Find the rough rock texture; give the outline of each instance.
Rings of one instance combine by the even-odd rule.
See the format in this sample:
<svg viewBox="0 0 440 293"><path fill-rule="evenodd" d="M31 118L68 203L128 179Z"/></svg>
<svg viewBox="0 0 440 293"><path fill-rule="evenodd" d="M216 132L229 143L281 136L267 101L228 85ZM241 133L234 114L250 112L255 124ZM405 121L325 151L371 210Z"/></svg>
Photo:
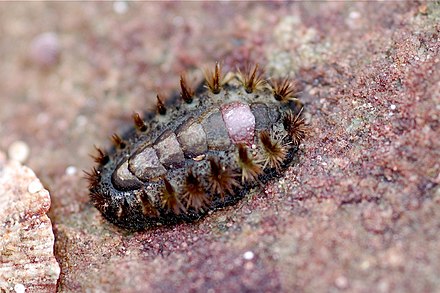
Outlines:
<svg viewBox="0 0 440 293"><path fill-rule="evenodd" d="M0 149L5 150L15 141L24 141L31 147L28 163L51 192L52 206L50 213L56 235L55 252L62 267L58 288L60 292L92 291L156 292L221 291L310 292L329 291L372 292L440 292L440 188L440 132L439 127L440 93L440 8L437 2L396 1L390 2L305 2L293 4L275 2L264 4L242 3L53 3L41 2L24 5L2 2L0 12L0 47L2 58L0 65ZM129 234L107 223L88 202L87 187L80 170L90 168L93 145L109 146L108 137L128 125L132 113L152 106L158 89L165 97L178 87L179 73L186 71L190 80L202 77L201 67L213 66L215 60L224 60L225 69L256 61L274 76L291 75L297 80L312 132L302 146L298 161L281 179L250 195L236 206L215 212L196 223ZM59 44L57 62L43 68L31 57L32 39L46 32L54 33Z"/></svg>
<svg viewBox="0 0 440 293"><path fill-rule="evenodd" d="M54 237L51 222L46 214L50 206L50 198L49 193L30 169L14 161L7 162L4 155L0 151L0 292L55 292L58 278L60 274L60 268L54 256Z"/></svg>

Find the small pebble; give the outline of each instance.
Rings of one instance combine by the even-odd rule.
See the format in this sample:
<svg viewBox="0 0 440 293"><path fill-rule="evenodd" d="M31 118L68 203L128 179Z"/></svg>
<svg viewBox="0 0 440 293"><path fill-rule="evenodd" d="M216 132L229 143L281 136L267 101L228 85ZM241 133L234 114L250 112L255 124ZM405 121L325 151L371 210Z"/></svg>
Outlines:
<svg viewBox="0 0 440 293"><path fill-rule="evenodd" d="M16 284L14 287L14 291L17 293L24 293L26 288L25 287L24 285L19 283L20 284Z"/></svg>
<svg viewBox="0 0 440 293"><path fill-rule="evenodd" d="M123 14L127 12L128 8L128 3L125 1L115 1L113 4L113 10L118 14Z"/></svg>
<svg viewBox="0 0 440 293"><path fill-rule="evenodd" d="M348 284L348 282L347 278L343 276L339 276L337 279L336 277L335 284L338 288L343 289L347 288Z"/></svg>
<svg viewBox="0 0 440 293"><path fill-rule="evenodd" d="M24 142L22 141L15 141L9 146L8 153L10 159L13 160L17 161L21 163L25 162L29 156L30 150L29 146Z"/></svg>
<svg viewBox="0 0 440 293"><path fill-rule="evenodd" d="M76 174L77 172L77 168L73 166L68 166L65 171L65 174L71 176Z"/></svg>
<svg viewBox="0 0 440 293"><path fill-rule="evenodd" d="M248 207L244 207L242 211L243 211L244 214L248 215L252 213L252 209L251 211Z"/></svg>
<svg viewBox="0 0 440 293"><path fill-rule="evenodd" d="M42 190L44 188L39 180L33 180L28 186L28 192L32 194L36 193Z"/></svg>
<svg viewBox="0 0 440 293"><path fill-rule="evenodd" d="M254 257L254 253L251 251L247 251L243 254L243 258L246 260L252 260Z"/></svg>
<svg viewBox="0 0 440 293"><path fill-rule="evenodd" d="M361 14L359 12L355 11L351 11L349 14L349 17L352 19L357 19L361 17Z"/></svg>
<svg viewBox="0 0 440 293"><path fill-rule="evenodd" d="M32 60L37 64L41 66L46 67L53 65L58 62L60 51L60 46L57 34L53 32L47 32L39 35L35 37L32 41L30 51L30 56Z"/></svg>

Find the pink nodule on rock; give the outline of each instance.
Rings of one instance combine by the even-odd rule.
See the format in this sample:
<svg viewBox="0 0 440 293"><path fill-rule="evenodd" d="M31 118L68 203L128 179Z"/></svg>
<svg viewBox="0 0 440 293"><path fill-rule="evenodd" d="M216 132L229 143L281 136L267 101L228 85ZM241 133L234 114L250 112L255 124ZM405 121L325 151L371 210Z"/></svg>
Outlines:
<svg viewBox="0 0 440 293"><path fill-rule="evenodd" d="M58 35L52 32L46 32L35 37L31 44L30 55L31 59L37 64L44 67L52 66L58 61L60 53L60 45Z"/></svg>
<svg viewBox="0 0 440 293"><path fill-rule="evenodd" d="M248 145L252 144L254 139L255 123L255 118L251 111L249 105L243 103L237 102L232 102L221 107L221 111L223 119L226 125L227 130L230 138L235 144L240 143L244 143Z"/></svg>

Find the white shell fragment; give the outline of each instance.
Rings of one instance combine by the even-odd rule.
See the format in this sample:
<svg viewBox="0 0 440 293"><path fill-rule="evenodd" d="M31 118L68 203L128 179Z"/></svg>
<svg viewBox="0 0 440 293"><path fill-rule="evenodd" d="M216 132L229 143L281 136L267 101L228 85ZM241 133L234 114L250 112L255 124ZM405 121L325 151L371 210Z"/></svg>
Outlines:
<svg viewBox="0 0 440 293"><path fill-rule="evenodd" d="M9 146L8 151L9 158L12 160L18 161L18 162L22 163L26 161L28 157L30 152L30 148L29 147L25 142L21 141L15 141Z"/></svg>
<svg viewBox="0 0 440 293"><path fill-rule="evenodd" d="M42 185L31 169L13 160L7 162L4 155L0 152L0 292L56 292L56 285L60 272L60 268L53 254L54 240L51 222L46 213L50 206L50 198L49 193Z"/></svg>

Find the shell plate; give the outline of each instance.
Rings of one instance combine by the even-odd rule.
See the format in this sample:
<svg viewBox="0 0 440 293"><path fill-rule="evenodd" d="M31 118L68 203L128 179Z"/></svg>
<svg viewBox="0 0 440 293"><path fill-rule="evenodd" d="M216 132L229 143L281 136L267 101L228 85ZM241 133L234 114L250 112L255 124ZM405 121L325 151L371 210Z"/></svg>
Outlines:
<svg viewBox="0 0 440 293"><path fill-rule="evenodd" d="M216 65L218 71L207 77L207 87L200 86L195 93L189 91L191 98L185 92L186 83L182 88L182 100L175 96L165 106L158 96L158 106L157 113L146 113L146 123L138 116L134 118L136 127L123 135L123 139L114 136L115 147L105 153L98 149L100 154L95 159L99 164L88 176L92 203L112 223L131 230L139 230L165 224L196 220L211 210L235 203L248 193L251 189L280 175L291 163L297 150L298 141L294 130L301 132L299 136L302 140L304 131L299 104L296 99L292 98L293 87L283 88L282 84L270 86L262 80L254 77L258 67L247 75L229 73L227 81L221 78L220 67ZM284 94L285 99L279 99L279 93ZM253 72L254 79L249 82Z"/></svg>

